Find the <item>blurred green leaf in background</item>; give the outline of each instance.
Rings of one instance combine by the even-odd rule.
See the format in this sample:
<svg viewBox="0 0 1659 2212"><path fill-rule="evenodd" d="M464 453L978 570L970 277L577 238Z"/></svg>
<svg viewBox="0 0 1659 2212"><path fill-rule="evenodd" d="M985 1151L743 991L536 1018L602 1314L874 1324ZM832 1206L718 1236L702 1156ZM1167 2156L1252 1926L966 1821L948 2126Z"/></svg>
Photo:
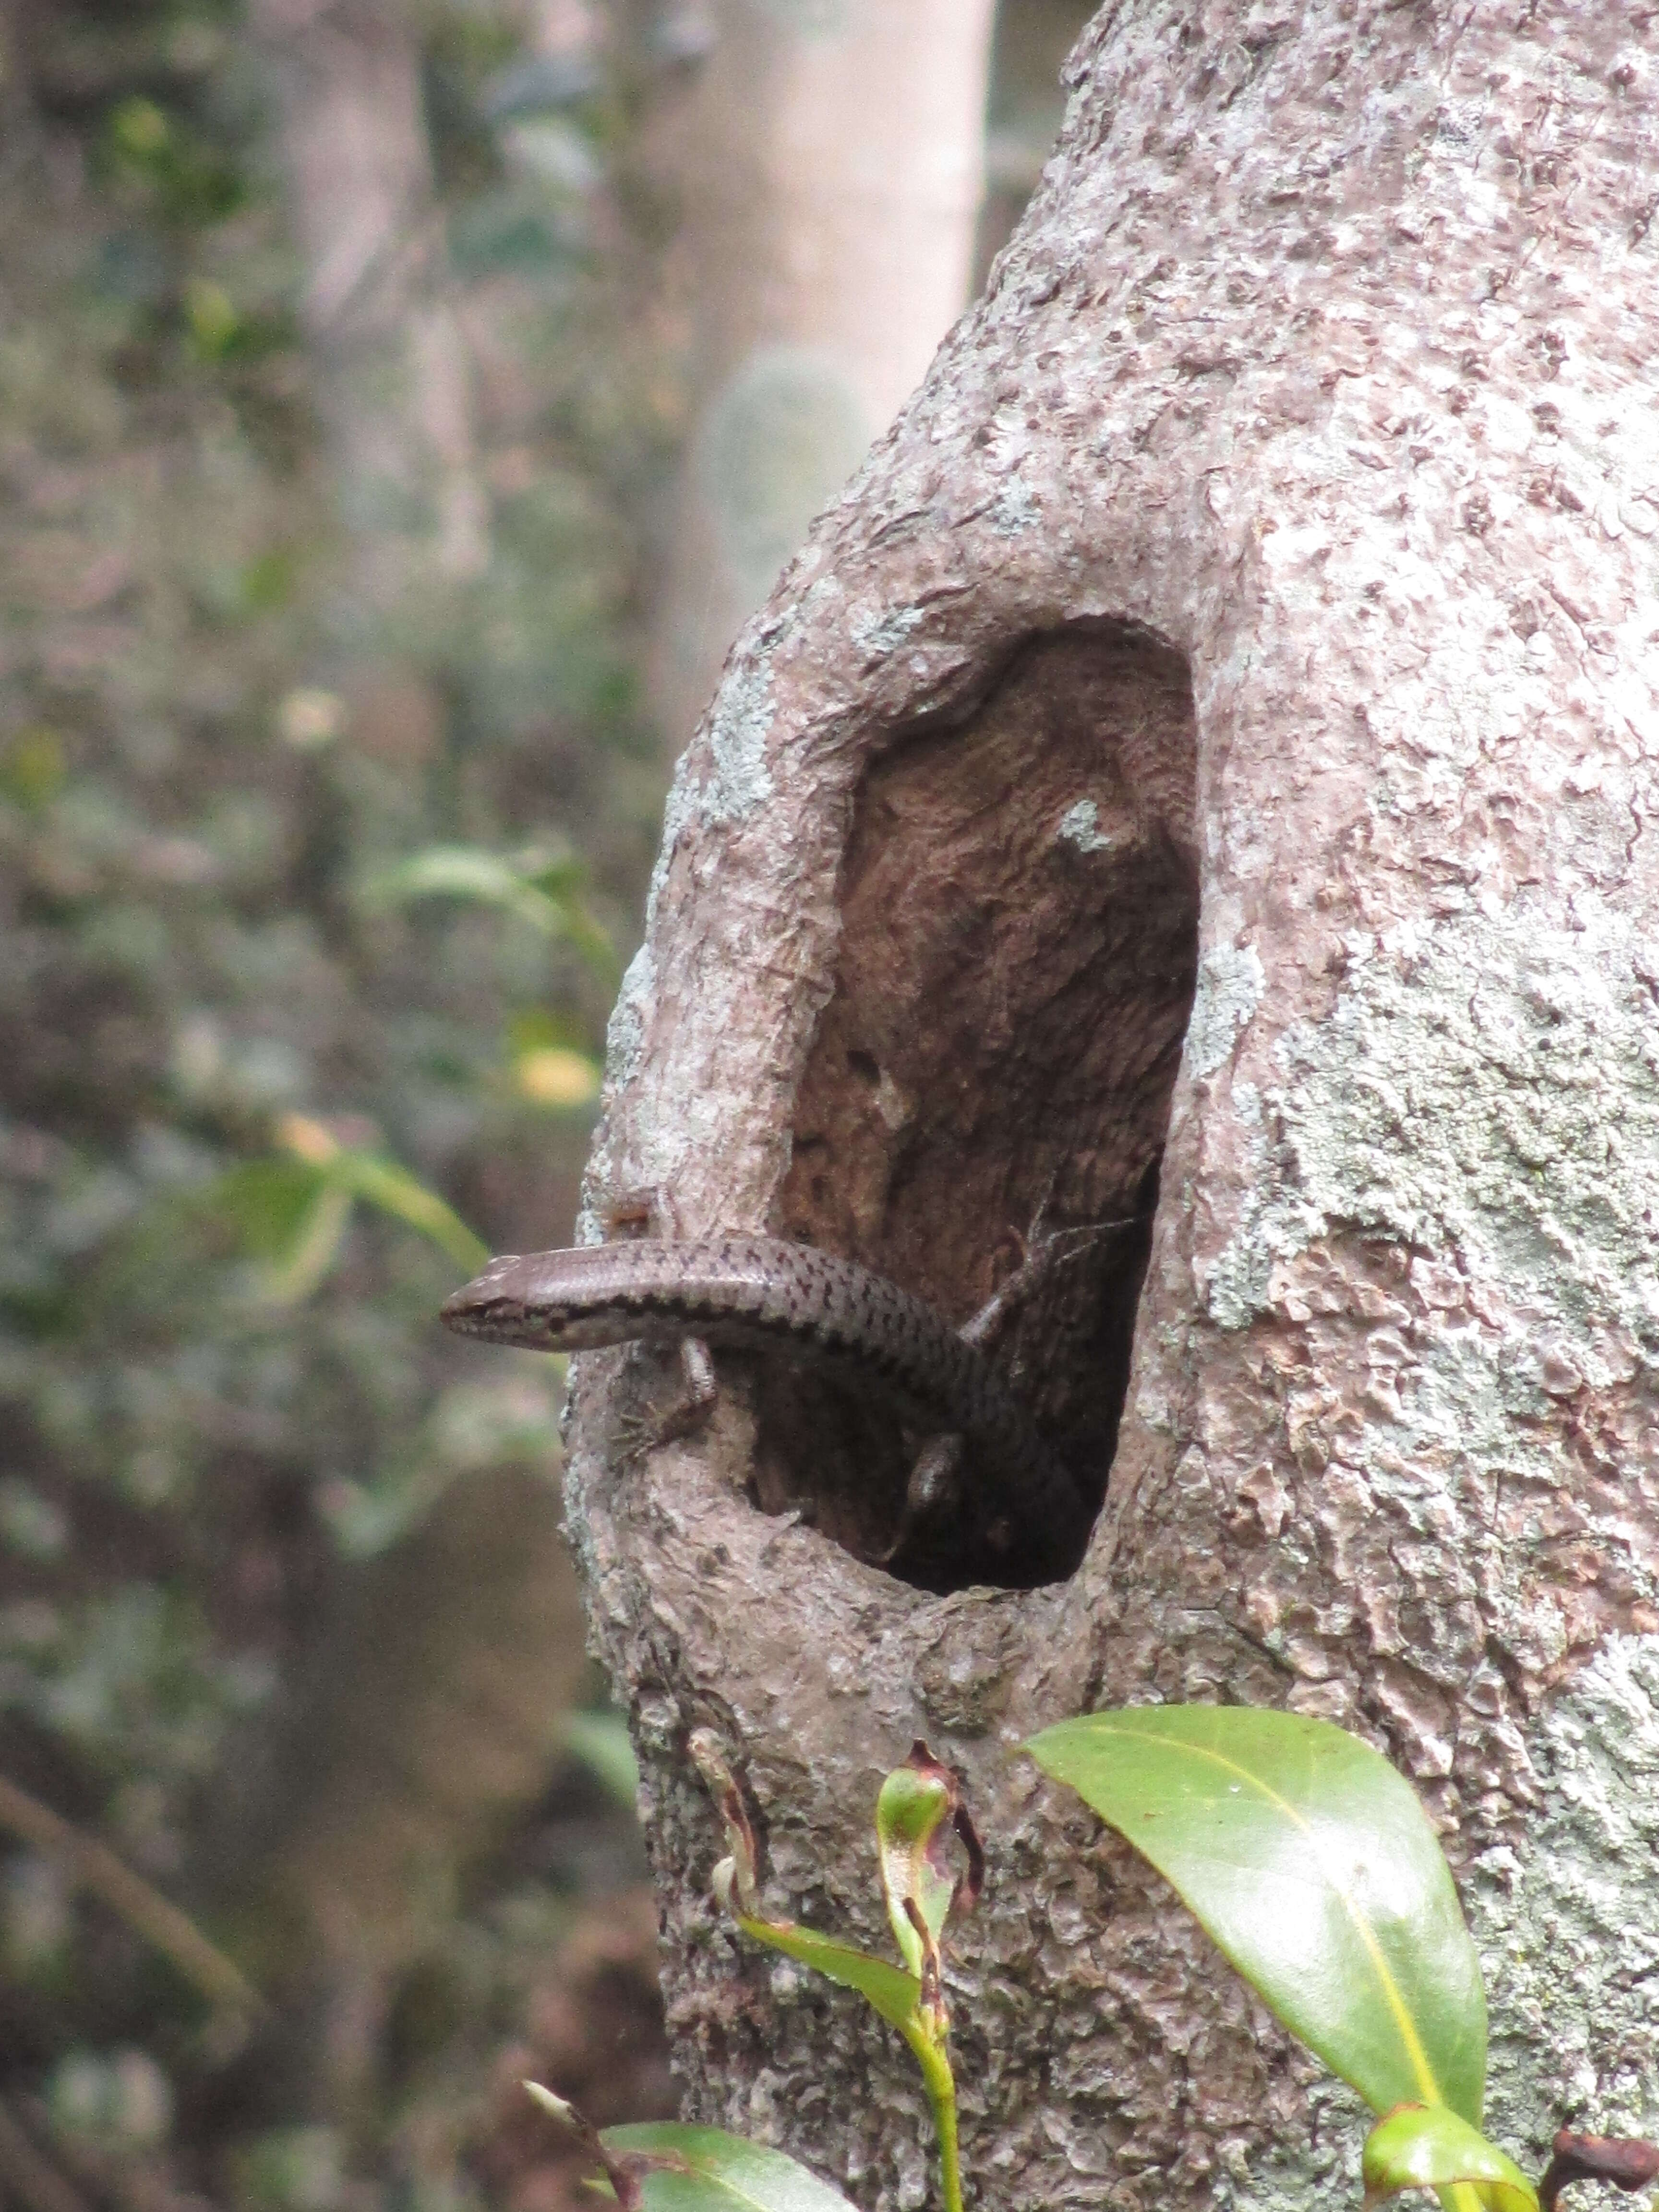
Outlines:
<svg viewBox="0 0 1659 2212"><path fill-rule="evenodd" d="M631 320L637 276L598 46L592 98L551 117L491 102L537 26L515 0L446 0L386 12L376 70L353 76L352 24L222 0L70 0L0 15L0 888L9 943L0 998L0 1773L191 1915L274 2003L277 2041L247 2076L146 1937L37 1845L0 1833L0 2115L103 2203L107 2162L225 2207L338 2203L371 2167L398 2202L476 2203L467 2118L542 1983L637 2007L611 2088L630 2111L668 2110L647 1925L605 1900L641 1876L624 1738L597 1717L558 1522L558 1362L492 1359L433 1325L442 1297L494 1247L563 1241L574 1213L611 996L649 866L665 781L657 737L638 705L643 520L672 452L672 370ZM332 301L301 156L342 143L321 102L357 94L365 161L404 183L404 232ZM447 330L473 348L439 479L425 447ZM349 2033L329 2009L348 1985L373 1991Z"/></svg>

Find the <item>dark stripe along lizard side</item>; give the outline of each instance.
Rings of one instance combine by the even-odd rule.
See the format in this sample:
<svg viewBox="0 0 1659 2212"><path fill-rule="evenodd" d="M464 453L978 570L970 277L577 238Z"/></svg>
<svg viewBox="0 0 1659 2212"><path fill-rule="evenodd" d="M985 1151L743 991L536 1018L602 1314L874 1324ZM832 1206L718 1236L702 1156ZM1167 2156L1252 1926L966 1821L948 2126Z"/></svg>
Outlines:
<svg viewBox="0 0 1659 2212"><path fill-rule="evenodd" d="M857 1262L808 1246L760 1236L720 1234L684 1241L635 1239L546 1253L499 1257L445 1304L441 1317L453 1331L492 1342L550 1352L574 1352L639 1341L670 1347L693 1338L716 1346L781 1354L880 1381L902 1418L920 1430L963 1436L982 1481L995 1486L998 1504L1017 1516L1018 1547L1025 1558L1066 1572L1079 1547L1081 1504L1075 1485L992 1362L933 1307Z"/></svg>

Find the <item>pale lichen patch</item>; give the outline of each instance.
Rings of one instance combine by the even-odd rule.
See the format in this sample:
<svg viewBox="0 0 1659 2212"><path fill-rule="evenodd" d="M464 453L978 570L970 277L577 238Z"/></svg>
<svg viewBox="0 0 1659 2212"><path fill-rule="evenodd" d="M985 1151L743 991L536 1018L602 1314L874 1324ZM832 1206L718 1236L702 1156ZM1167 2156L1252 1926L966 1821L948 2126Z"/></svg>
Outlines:
<svg viewBox="0 0 1659 2212"><path fill-rule="evenodd" d="M1323 1020L1291 1026L1274 1049L1285 1080L1263 1093L1273 1137L1265 1176L1214 1272L1228 1289L1227 1326L1266 1309L1273 1266L1336 1229L1379 1236L1450 1261L1468 1279L1488 1285L1525 1327L1510 1352L1501 1395L1509 1412L1529 1408L1541 1380L1527 1347L1547 1334L1597 1359L1613 1341L1659 1360L1659 1042L1630 923L1595 903L1579 902L1580 928L1563 929L1524 895L1497 918L1469 912L1395 933L1361 969Z"/></svg>
<svg viewBox="0 0 1659 2212"><path fill-rule="evenodd" d="M1559 2126L1652 2136L1659 2131L1659 1637L1615 1635L1555 1698L1528 1735L1528 1748L1540 1788L1522 1843L1484 1853L1464 1883L1465 1899L1486 1977L1491 2014L1490 2131L1516 2154L1538 2161Z"/></svg>
<svg viewBox="0 0 1659 2212"><path fill-rule="evenodd" d="M770 665L759 659L733 670L711 710L705 742L708 769L695 795L696 815L703 826L740 823L773 796L775 784L765 755L774 711ZM672 844L665 824L665 850Z"/></svg>
<svg viewBox="0 0 1659 2212"><path fill-rule="evenodd" d="M926 620L924 609L912 605L901 605L878 611L867 611L854 616L848 625L853 641L861 653L873 659L883 658L898 649Z"/></svg>
<svg viewBox="0 0 1659 2212"><path fill-rule="evenodd" d="M1238 1036L1260 1002L1266 982L1261 960L1252 946L1220 945L1204 955L1200 960L1195 993L1187 1033L1184 1054L1186 1072L1192 1078L1203 1079L1213 1073L1228 1057Z"/></svg>
<svg viewBox="0 0 1659 2212"><path fill-rule="evenodd" d="M1056 838L1086 854L1108 852L1113 849L1114 840L1099 828L1099 807L1094 800L1085 799L1078 801L1063 814L1055 829Z"/></svg>

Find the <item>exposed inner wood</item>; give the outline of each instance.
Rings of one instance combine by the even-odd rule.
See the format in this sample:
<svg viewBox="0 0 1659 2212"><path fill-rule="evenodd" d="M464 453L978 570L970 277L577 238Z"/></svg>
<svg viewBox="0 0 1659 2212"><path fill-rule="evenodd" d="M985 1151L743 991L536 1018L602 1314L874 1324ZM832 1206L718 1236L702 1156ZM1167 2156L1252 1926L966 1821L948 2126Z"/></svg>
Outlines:
<svg viewBox="0 0 1659 2212"><path fill-rule="evenodd" d="M996 1345L1096 1509L1103 1496L1123 1401L1168 1111L1194 985L1198 915L1194 717L1185 663L1170 648L1118 627L1078 625L1022 643L992 692L963 726L902 735L874 764L860 795L845 866L839 974L797 1096L792 1168L779 1196L775 1229L865 1261L964 1322L1018 1268L1030 1237L1130 1219L1059 1272L1015 1313ZM911 1448L866 1405L845 1405L823 1387L779 1374L762 1385L759 1501L768 1510L799 1510L860 1558L884 1561L894 1547ZM961 1543L934 1541L901 1572L935 1589L1002 1578L965 1517Z"/></svg>

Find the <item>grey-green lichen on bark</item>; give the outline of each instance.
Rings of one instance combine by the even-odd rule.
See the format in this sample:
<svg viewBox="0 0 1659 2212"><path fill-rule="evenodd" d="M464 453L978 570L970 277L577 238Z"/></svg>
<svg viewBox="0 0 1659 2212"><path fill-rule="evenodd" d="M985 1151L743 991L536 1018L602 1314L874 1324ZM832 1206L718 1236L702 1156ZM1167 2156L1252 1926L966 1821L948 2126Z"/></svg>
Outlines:
<svg viewBox="0 0 1659 2212"><path fill-rule="evenodd" d="M1561 1692L1528 1735L1538 1796L1522 1840L1481 1855L1463 1886L1487 1981L1491 2010L1489 2125L1498 2141L1535 2164L1547 2154L1550 2136L1562 2124L1653 2137L1659 2135L1659 1636L1613 1636Z"/></svg>
<svg viewBox="0 0 1659 2212"><path fill-rule="evenodd" d="M1524 892L1507 908L1404 926L1382 943L1360 947L1350 981L1327 1017L1290 1027L1273 1048L1281 1080L1243 1102L1267 1132L1264 1180L1249 1216L1218 1260L1207 1290L1212 1315L1235 1328L1271 1305L1273 1267L1339 1228L1377 1235L1451 1267L1505 1304L1513 1318L1502 1387L1505 1414L1540 1410L1538 1401L1659 1360L1659 1030L1650 973L1659 975L1659 954L1624 917L1592 896L1579 899L1573 928L1562 927L1544 900Z"/></svg>
<svg viewBox="0 0 1659 2212"><path fill-rule="evenodd" d="M1113 841L1099 827L1099 807L1096 801L1085 799L1078 801L1066 811L1057 825L1055 834L1060 840L1072 844L1085 854L1111 851Z"/></svg>
<svg viewBox="0 0 1659 2212"><path fill-rule="evenodd" d="M1200 959L1194 999L1188 1028L1184 1055L1186 1066L1193 1075L1201 1078L1212 1074L1226 1058L1237 1036L1261 998L1265 981L1260 958L1252 947L1224 945L1213 949Z"/></svg>

